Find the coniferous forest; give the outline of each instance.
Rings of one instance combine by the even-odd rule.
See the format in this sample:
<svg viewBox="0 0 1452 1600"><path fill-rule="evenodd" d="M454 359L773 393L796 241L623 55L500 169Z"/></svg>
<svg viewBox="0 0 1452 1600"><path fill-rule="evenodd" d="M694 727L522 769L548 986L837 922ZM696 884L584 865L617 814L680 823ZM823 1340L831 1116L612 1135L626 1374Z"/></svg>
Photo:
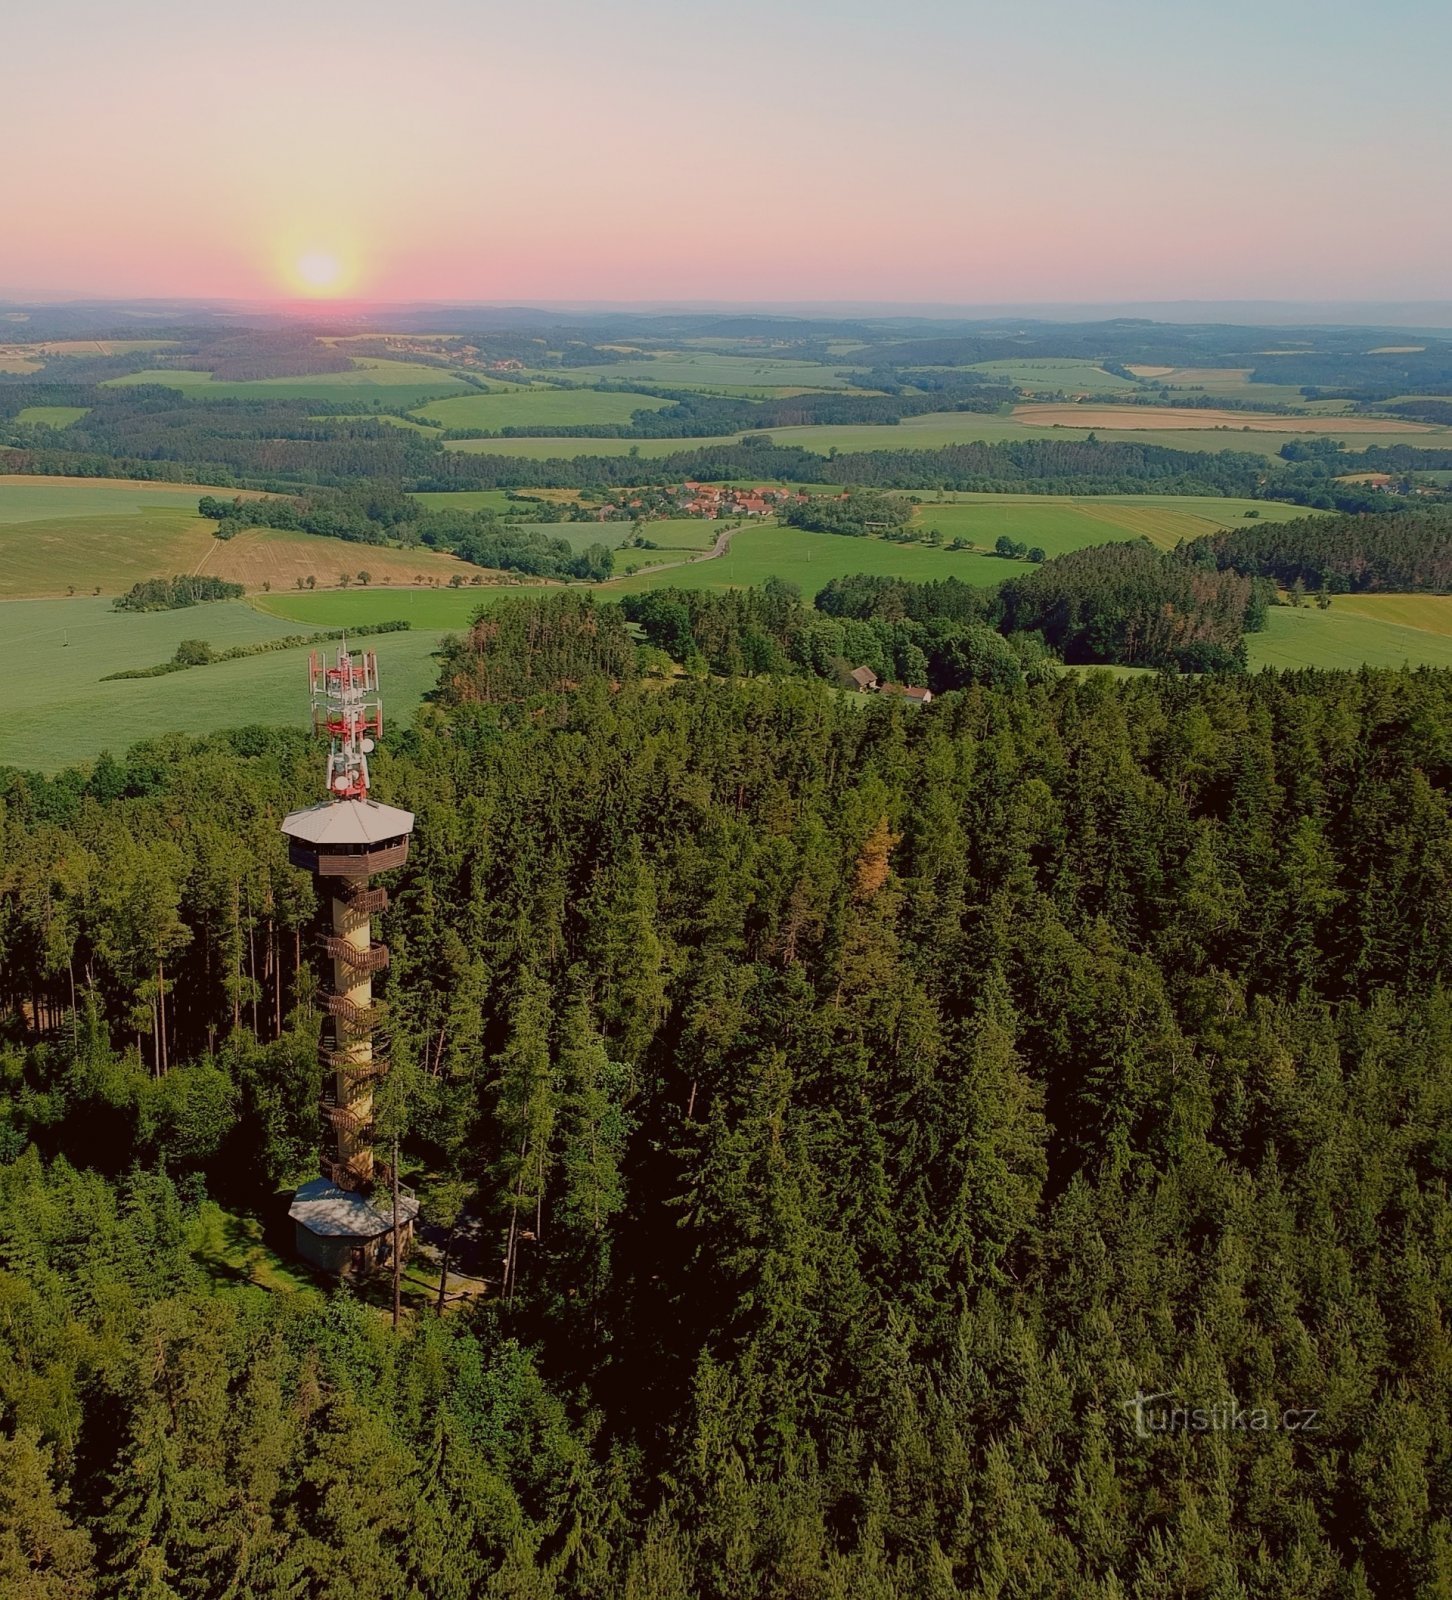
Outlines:
<svg viewBox="0 0 1452 1600"><path fill-rule="evenodd" d="M476 1302L390 1321L367 1297L221 1279L193 1244L205 1209L260 1215L313 1168L318 1090L314 890L288 863L278 821L317 790L317 749L302 733L249 729L200 741L170 736L54 777L0 773L0 1594L38 1600L816 1597L1414 1597L1452 1593L1452 1363L1449 1359L1452 679L1433 672L1183 676L980 674L922 709L777 674L643 675L618 615L523 604L497 612L446 655L437 699L375 756L375 795L418 813L410 861L389 879L389 1122L428 1208L477 1218L492 1289Z"/></svg>

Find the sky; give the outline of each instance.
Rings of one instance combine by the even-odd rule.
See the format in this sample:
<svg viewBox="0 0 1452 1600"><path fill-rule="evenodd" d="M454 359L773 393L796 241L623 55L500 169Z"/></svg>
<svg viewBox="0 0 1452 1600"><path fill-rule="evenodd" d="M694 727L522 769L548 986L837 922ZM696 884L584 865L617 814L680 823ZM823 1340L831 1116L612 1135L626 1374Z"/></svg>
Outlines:
<svg viewBox="0 0 1452 1600"><path fill-rule="evenodd" d="M434 0L416 7L380 0L49 0L7 13L0 136L8 157L0 222L0 297L54 299L76 296L491 301L878 301L965 304L1201 299L1451 299L1452 5L1432 0L926 0Z"/></svg>

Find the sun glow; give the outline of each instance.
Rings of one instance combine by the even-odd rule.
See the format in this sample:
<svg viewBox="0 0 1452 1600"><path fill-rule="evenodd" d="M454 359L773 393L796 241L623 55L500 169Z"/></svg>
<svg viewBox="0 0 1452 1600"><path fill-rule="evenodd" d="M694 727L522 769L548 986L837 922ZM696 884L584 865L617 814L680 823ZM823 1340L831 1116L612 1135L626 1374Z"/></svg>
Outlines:
<svg viewBox="0 0 1452 1600"><path fill-rule="evenodd" d="M300 287L307 293L320 296L335 294L342 288L345 274L342 262L336 254L322 250L310 250L299 256L294 265L294 275Z"/></svg>

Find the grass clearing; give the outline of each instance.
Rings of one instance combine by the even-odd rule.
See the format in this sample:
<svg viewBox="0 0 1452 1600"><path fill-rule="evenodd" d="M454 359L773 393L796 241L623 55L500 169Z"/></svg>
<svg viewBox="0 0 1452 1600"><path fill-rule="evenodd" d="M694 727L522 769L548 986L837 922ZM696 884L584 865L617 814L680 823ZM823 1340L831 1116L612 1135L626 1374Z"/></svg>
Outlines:
<svg viewBox="0 0 1452 1600"><path fill-rule="evenodd" d="M80 420L89 413L91 407L54 405L37 405L23 408L13 419L20 424L58 429L64 428Z"/></svg>
<svg viewBox="0 0 1452 1600"><path fill-rule="evenodd" d="M628 423L635 410L661 411L672 402L658 398L626 392L560 389L541 385L494 394L474 394L438 401L417 409L419 419L448 429L477 428L495 431L506 427L561 426Z"/></svg>
<svg viewBox="0 0 1452 1600"><path fill-rule="evenodd" d="M204 1201L188 1226L187 1245L191 1257L203 1268L221 1293L249 1286L270 1291L312 1295L321 1307L324 1297L317 1281L295 1260L283 1256L284 1237L267 1238L269 1231L280 1236L285 1225L281 1196L278 1201L279 1220L275 1229L267 1231L259 1218L225 1210L212 1200Z"/></svg>

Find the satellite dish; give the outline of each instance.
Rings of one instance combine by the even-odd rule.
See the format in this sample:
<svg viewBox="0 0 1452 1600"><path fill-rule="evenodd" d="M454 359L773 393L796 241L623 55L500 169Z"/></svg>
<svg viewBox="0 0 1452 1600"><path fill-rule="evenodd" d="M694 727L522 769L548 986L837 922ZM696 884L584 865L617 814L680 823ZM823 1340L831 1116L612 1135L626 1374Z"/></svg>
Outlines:
<svg viewBox="0 0 1452 1600"><path fill-rule="evenodd" d="M375 741L371 738L365 737L361 742L361 748L364 754L368 754L373 752L375 748Z"/></svg>

